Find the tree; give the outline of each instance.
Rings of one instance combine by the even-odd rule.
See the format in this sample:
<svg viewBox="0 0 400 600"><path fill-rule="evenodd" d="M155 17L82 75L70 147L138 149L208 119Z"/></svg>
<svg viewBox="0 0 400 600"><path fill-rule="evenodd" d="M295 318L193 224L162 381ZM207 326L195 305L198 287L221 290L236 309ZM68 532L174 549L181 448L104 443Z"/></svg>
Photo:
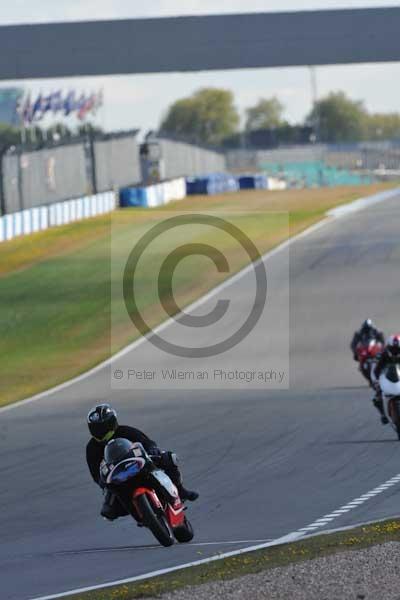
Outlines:
<svg viewBox="0 0 400 600"><path fill-rule="evenodd" d="M76 132L80 137L89 133L92 135L104 134L103 128L99 126L89 122L87 123L79 125Z"/></svg>
<svg viewBox="0 0 400 600"><path fill-rule="evenodd" d="M262 129L269 129L282 126L284 123L282 116L284 110L284 106L277 97L260 99L256 105L247 109L246 110L246 131L252 131Z"/></svg>
<svg viewBox="0 0 400 600"><path fill-rule="evenodd" d="M169 109L160 126L161 132L187 138L192 141L213 145L219 145L225 137L232 135L237 131L239 123L239 116L235 106L232 92L223 89L213 88L205 88L196 92L190 97L176 101Z"/></svg>
<svg viewBox="0 0 400 600"><path fill-rule="evenodd" d="M367 138L370 140L388 139L395 138L400 138L400 113L392 113L384 114L376 113L374 114L370 114L368 118L368 131Z"/></svg>
<svg viewBox="0 0 400 600"><path fill-rule="evenodd" d="M6 148L20 143L20 133L18 128L12 126L4 123L0 123L0 151L2 151Z"/></svg>
<svg viewBox="0 0 400 600"><path fill-rule="evenodd" d="M332 93L318 102L307 118L307 124L312 125L317 129L318 139L323 142L337 142L358 141L366 138L367 133L368 119L368 114L362 102L349 99L343 92Z"/></svg>

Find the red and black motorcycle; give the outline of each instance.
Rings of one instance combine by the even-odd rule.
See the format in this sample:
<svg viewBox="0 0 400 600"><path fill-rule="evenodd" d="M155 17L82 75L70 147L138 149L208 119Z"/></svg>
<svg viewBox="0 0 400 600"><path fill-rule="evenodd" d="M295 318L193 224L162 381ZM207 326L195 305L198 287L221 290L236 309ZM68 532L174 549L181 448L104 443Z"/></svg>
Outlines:
<svg viewBox="0 0 400 600"><path fill-rule="evenodd" d="M383 344L375 339L372 339L367 341L358 343L356 349L356 354L359 364L360 371L371 386L372 384L372 373L379 359L379 356L382 352L384 348Z"/></svg>
<svg viewBox="0 0 400 600"><path fill-rule="evenodd" d="M157 467L151 457L140 443L133 443L125 439L118 438L109 442L105 448L104 457L100 467L100 473L101 479L106 488L116 495L119 501L126 510L136 521L138 525L149 529L160 544L166 547L173 545L175 540L181 543L185 543L191 541L194 535L192 527L184 512L186 508L179 496L178 490L166 473Z"/></svg>

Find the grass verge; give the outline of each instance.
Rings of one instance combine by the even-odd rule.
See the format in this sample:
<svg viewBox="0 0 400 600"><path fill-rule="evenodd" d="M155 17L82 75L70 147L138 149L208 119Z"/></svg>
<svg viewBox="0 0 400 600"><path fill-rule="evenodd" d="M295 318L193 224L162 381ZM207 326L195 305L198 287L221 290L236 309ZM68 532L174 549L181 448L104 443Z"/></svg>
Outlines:
<svg viewBox="0 0 400 600"><path fill-rule="evenodd" d="M335 533L318 535L301 541L247 553L210 563L176 571L170 574L130 584L98 590L81 594L69 596L70 600L131 600L157 596L180 589L199 585L213 581L228 580L235 579L244 575L258 573L274 568L350 550L356 550L392 541L400 542L400 520L394 519L363 526L353 529Z"/></svg>
<svg viewBox="0 0 400 600"><path fill-rule="evenodd" d="M49 388L83 372L105 359L136 338L132 328L127 326L121 299L113 295L116 272L111 268L110 243L122 251L139 239L155 218L154 210L133 210L115 211L112 218L105 216L58 228L0 244L0 390L0 405L4 405ZM165 211L221 211L229 215L231 211L244 211L249 217L239 223L247 227L250 236L262 253L321 219L330 208L391 187L393 183L367 186L309 190L293 190L281 192L253 191L209 197L193 197L184 202L171 204ZM213 264L201 257L183 261L174 286L174 293L179 306L185 306L219 283L227 274L218 274ZM165 312L157 301L147 276L154 271L150 260L139 282L141 290L141 307L149 317L149 324L153 326L165 320ZM243 267L246 261L226 242L226 255L229 261L231 274ZM264 211L272 214L285 210L289 215L289 231L286 220L272 217L267 222L254 217ZM212 242L216 239L202 239L193 232L193 241ZM111 311L115 317L111 334Z"/></svg>

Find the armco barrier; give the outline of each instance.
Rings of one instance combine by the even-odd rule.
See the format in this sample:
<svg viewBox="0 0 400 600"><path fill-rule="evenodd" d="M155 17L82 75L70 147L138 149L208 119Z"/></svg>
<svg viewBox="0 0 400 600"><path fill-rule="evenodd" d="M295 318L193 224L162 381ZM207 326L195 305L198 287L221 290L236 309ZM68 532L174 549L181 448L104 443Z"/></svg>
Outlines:
<svg viewBox="0 0 400 600"><path fill-rule="evenodd" d="M180 200L186 198L186 186L185 179L181 178L145 187L125 188L120 190L120 207L155 207L162 206L174 200Z"/></svg>
<svg viewBox="0 0 400 600"><path fill-rule="evenodd" d="M116 204L114 192L105 192L93 196L89 196L57 203L47 206L42 206L6 215L0 217L0 242L6 241L22 235L26 235L47 229L54 226L64 225L76 221L106 213L114 210Z"/></svg>

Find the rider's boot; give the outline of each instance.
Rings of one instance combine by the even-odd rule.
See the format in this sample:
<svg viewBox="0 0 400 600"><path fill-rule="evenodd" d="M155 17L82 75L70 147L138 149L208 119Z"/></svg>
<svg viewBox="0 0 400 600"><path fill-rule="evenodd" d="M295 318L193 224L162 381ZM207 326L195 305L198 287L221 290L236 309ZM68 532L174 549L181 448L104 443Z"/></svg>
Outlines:
<svg viewBox="0 0 400 600"><path fill-rule="evenodd" d="M384 425L389 423L389 421L384 412L383 404L383 400L381 396L377 394L374 398L373 401L374 406L376 407L381 416L381 423Z"/></svg>
<svg viewBox="0 0 400 600"><path fill-rule="evenodd" d="M187 500L192 502L198 499L200 495L196 492L191 490L186 489L181 483L178 487L178 489L179 495L182 501Z"/></svg>

